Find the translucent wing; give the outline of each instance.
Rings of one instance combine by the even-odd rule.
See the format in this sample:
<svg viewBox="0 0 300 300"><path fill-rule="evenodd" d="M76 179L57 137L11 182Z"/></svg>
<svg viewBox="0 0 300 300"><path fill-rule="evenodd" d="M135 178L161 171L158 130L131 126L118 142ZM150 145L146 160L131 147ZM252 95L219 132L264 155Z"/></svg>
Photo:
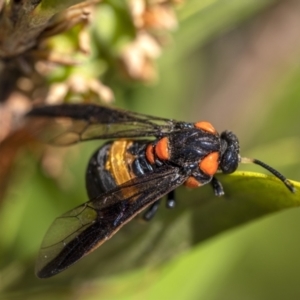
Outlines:
<svg viewBox="0 0 300 300"><path fill-rule="evenodd" d="M171 131L179 129L181 122L177 122L167 119L154 117L97 105L87 104L80 105L72 104L62 104L64 105L36 107L27 114L28 118L30 130L34 135L49 143L57 145L69 145L81 141L97 139L132 138L136 137L155 136L160 136Z"/></svg>
<svg viewBox="0 0 300 300"><path fill-rule="evenodd" d="M49 229L42 244L37 262L36 273L38 277L43 278L52 276L62 271L98 247L113 235L125 224L149 205L180 185L186 180L187 176L180 173L180 169L172 166L163 166L152 173L139 177L127 182L120 186L68 212L56 219Z"/></svg>

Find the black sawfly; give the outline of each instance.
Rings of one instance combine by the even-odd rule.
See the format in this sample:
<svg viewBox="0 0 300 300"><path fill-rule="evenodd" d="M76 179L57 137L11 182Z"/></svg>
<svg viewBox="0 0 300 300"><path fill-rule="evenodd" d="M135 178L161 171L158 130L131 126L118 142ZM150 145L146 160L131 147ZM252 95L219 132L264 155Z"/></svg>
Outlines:
<svg viewBox="0 0 300 300"><path fill-rule="evenodd" d="M89 161L86 173L86 189L90 200L57 218L50 227L43 241L37 261L36 273L39 278L50 277L64 270L77 261L94 250L110 238L124 225L146 208L144 219L149 220L154 216L162 197L166 195L167 207L175 207L174 189L183 184L193 188L210 183L216 196L222 196L224 192L221 182L214 176L218 171L227 174L233 173L237 168L239 163L255 163L268 170L286 185L291 192L295 192L293 184L277 171L259 160L240 157L238 137L230 131L224 131L220 135L209 122L188 123L130 112L104 106L89 104L78 105L74 104L53 105L33 108L27 115L30 121L37 122L35 126L36 133L49 143L62 146L95 139L112 139L97 150Z"/></svg>

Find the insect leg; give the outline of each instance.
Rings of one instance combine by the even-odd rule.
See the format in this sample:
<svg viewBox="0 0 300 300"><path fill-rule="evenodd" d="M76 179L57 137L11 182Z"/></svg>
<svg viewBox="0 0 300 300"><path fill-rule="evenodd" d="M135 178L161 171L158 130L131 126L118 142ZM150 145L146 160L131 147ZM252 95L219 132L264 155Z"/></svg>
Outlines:
<svg viewBox="0 0 300 300"><path fill-rule="evenodd" d="M145 221L149 221L153 218L157 211L160 204L161 200L158 200L152 204L147 210L144 214L143 217L143 218Z"/></svg>
<svg viewBox="0 0 300 300"><path fill-rule="evenodd" d="M212 186L215 194L217 196L223 196L225 194L224 191L223 187L220 181L215 177L213 177L210 183L211 183Z"/></svg>
<svg viewBox="0 0 300 300"><path fill-rule="evenodd" d="M174 208L176 205L175 194L175 190L173 190L167 194L166 205L167 208Z"/></svg>
<svg viewBox="0 0 300 300"><path fill-rule="evenodd" d="M161 200L158 200L151 205L144 214L143 217L144 220L149 221L153 218L157 211L160 204ZM166 205L167 208L174 208L176 204L175 198L175 194L174 190L167 194Z"/></svg>

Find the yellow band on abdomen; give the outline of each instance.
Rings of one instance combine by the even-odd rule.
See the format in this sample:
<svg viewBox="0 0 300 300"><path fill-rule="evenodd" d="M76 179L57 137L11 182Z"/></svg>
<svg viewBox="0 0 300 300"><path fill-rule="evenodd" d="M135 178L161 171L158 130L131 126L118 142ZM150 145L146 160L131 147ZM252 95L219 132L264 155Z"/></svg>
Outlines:
<svg viewBox="0 0 300 300"><path fill-rule="evenodd" d="M119 185L132 179L133 178L128 167L132 162L133 161L133 157L129 152L128 154L127 150L130 146L133 143L130 141L120 140L112 143L112 145L110 149L108 159L106 165L107 171L108 169L113 176L117 185Z"/></svg>

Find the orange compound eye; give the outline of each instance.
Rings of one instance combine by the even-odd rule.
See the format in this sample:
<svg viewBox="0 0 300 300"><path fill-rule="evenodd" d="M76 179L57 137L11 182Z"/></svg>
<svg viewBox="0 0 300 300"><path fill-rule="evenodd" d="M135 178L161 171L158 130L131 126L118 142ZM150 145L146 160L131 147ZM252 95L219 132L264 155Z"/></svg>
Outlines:
<svg viewBox="0 0 300 300"><path fill-rule="evenodd" d="M192 188L196 188L202 185L195 177L191 176L185 181L184 185L187 187Z"/></svg>
<svg viewBox="0 0 300 300"><path fill-rule="evenodd" d="M206 174L212 176L215 174L218 169L219 165L219 153L217 152L212 152L203 159L199 164L199 168Z"/></svg>
<svg viewBox="0 0 300 300"><path fill-rule="evenodd" d="M154 164L155 162L154 153L154 149L152 144L149 144L146 148L146 157L150 164Z"/></svg>
<svg viewBox="0 0 300 300"><path fill-rule="evenodd" d="M201 129L205 131L209 132L213 134L216 134L217 132L215 128L213 127L211 123L204 121L200 122L198 122L194 124L195 127L199 129Z"/></svg>
<svg viewBox="0 0 300 300"><path fill-rule="evenodd" d="M159 140L155 147L155 153L159 159L164 160L168 160L170 157L169 149L168 146L169 142L167 137L163 137L163 138Z"/></svg>

